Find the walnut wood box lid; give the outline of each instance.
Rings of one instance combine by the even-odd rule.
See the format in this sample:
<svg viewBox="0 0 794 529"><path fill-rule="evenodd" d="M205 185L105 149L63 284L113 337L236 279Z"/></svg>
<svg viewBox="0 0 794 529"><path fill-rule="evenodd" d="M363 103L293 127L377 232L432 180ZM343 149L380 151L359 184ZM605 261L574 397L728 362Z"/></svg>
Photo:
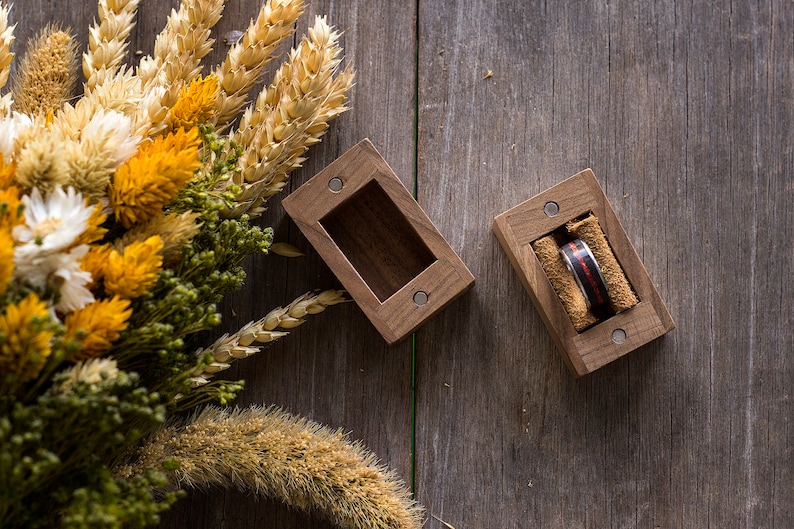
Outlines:
<svg viewBox="0 0 794 529"><path fill-rule="evenodd" d="M492 226L496 235L550 333L571 373L578 377L589 373L621 357L672 330L675 325L640 259L591 169L587 169L496 217ZM577 332L530 244L534 241L558 229L566 223L592 212L597 217L615 256L639 299L639 303L627 310L606 319L582 332Z"/></svg>
<svg viewBox="0 0 794 529"><path fill-rule="evenodd" d="M364 139L329 165L282 201L285 210L352 297L388 343L392 345L404 339L474 284L474 277L369 140Z"/></svg>

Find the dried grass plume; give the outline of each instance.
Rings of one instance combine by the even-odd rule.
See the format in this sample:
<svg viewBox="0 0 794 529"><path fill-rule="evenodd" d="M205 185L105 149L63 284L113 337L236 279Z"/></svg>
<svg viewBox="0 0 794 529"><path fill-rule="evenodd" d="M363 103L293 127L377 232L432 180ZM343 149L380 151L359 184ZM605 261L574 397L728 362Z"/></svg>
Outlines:
<svg viewBox="0 0 794 529"><path fill-rule="evenodd" d="M117 469L120 475L133 475L148 467L180 466L170 476L174 486L196 488L216 486L232 486L242 491L277 499L302 509L319 512L343 529L419 529L422 524L422 511L414 503L406 486L358 443L349 441L340 430L335 431L308 420L295 417L276 408L255 407L229 410L216 407L208 407L188 420L165 427L150 437L147 443L134 454L135 464Z"/></svg>
<svg viewBox="0 0 794 529"><path fill-rule="evenodd" d="M14 109L30 116L54 113L75 95L77 54L76 45L70 30L51 25L44 28L37 38L28 43L28 49L19 64L19 70L13 84Z"/></svg>

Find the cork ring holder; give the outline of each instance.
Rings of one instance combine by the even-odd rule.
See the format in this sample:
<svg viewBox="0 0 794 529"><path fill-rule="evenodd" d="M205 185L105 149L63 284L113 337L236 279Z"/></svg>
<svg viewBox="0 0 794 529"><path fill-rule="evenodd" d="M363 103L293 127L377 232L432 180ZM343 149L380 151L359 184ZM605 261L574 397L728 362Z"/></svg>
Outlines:
<svg viewBox="0 0 794 529"><path fill-rule="evenodd" d="M571 372L576 376L585 375L670 331L675 325L592 172L588 169L495 218L493 229L545 323ZM287 213L389 344L399 343L473 285L474 278L369 140L364 139L282 201Z"/></svg>
<svg viewBox="0 0 794 529"><path fill-rule="evenodd" d="M494 221L494 231L547 327L570 371L577 377L587 374L657 338L674 328L674 323L592 171L588 169L496 217Z"/></svg>

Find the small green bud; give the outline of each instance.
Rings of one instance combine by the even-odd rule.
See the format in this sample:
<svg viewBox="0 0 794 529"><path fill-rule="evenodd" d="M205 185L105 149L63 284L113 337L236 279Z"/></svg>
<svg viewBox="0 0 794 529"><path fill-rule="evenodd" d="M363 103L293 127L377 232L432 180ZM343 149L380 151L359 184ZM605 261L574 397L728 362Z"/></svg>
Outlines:
<svg viewBox="0 0 794 529"><path fill-rule="evenodd" d="M164 470L171 472L175 471L181 468L181 461L174 459L163 461L162 466Z"/></svg>

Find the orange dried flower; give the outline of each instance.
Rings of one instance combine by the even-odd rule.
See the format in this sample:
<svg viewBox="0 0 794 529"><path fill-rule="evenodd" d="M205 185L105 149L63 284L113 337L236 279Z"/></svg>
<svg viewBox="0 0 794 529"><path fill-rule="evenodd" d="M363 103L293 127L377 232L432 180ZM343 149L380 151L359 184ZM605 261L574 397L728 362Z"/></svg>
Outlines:
<svg viewBox="0 0 794 529"><path fill-rule="evenodd" d="M0 380L0 384L4 383L9 384L12 388L34 379L39 375L51 353L51 341L55 332L51 329L49 314L45 302L41 301L34 292L16 304L9 305L4 314L0 314L0 370L3 374L4 380Z"/></svg>
<svg viewBox="0 0 794 529"><path fill-rule="evenodd" d="M112 343L118 339L121 331L127 328L127 323L132 313L129 300L116 297L109 299L99 300L87 305L81 309L76 310L67 316L65 320L66 332L64 338L70 340L81 341L81 350L69 359L76 361L99 357L110 349Z"/></svg>
<svg viewBox="0 0 794 529"><path fill-rule="evenodd" d="M110 204L118 220L127 228L150 219L160 212L192 178L195 172L201 165L199 154L200 139L198 129L193 128L188 130L180 129L141 147L138 152L117 170L108 189Z"/></svg>
<svg viewBox="0 0 794 529"><path fill-rule="evenodd" d="M113 249L110 253L105 269L104 283L107 294L111 296L116 295L126 298L136 298L146 293L156 283L158 274L162 268L162 255L163 243L161 238L155 235L142 242L134 242L124 248L123 254Z"/></svg>
<svg viewBox="0 0 794 529"><path fill-rule="evenodd" d="M188 129L210 121L214 113L216 101L218 97L220 89L217 76L211 74L204 78L199 78L182 88L177 101L171 111L169 119L169 126L173 129L183 128Z"/></svg>

